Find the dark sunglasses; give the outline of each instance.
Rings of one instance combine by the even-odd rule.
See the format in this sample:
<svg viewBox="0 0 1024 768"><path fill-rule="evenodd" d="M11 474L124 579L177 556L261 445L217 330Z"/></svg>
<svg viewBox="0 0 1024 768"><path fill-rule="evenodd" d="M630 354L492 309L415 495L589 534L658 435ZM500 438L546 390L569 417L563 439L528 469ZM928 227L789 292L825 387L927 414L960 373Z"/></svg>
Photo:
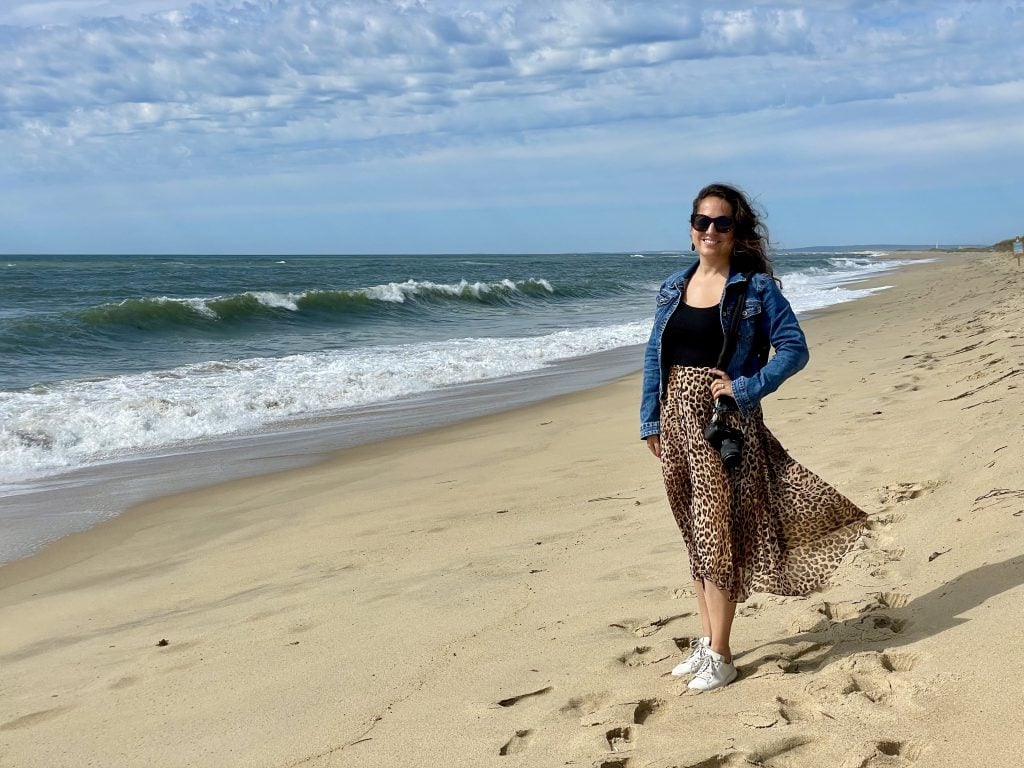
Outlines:
<svg viewBox="0 0 1024 768"><path fill-rule="evenodd" d="M731 216L725 216L711 217L701 214L692 214L690 218L691 227L700 232L707 232L713 222L717 232L722 233L729 233L733 228L736 220Z"/></svg>

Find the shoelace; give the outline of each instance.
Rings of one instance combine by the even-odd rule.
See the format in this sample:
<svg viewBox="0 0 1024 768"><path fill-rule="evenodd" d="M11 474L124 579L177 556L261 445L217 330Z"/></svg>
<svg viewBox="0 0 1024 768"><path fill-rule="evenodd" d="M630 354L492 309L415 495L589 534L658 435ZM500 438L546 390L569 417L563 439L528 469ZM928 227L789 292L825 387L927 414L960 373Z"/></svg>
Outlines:
<svg viewBox="0 0 1024 768"><path fill-rule="evenodd" d="M709 682L717 673L717 667L725 662L717 660L709 653L704 655L702 662L695 675L695 678L702 678Z"/></svg>
<svg viewBox="0 0 1024 768"><path fill-rule="evenodd" d="M703 663L703 659L707 657L706 651L707 647L702 643L700 637L690 641L691 655L685 660L688 662L692 661L695 657Z"/></svg>

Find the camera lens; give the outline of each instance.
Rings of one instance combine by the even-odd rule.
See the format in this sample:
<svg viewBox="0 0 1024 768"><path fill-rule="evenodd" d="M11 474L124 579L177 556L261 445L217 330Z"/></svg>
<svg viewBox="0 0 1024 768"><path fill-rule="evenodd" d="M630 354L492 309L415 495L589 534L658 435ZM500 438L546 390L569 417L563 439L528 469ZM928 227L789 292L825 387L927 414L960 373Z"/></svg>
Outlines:
<svg viewBox="0 0 1024 768"><path fill-rule="evenodd" d="M731 470L738 468L741 464L742 456L741 443L734 439L727 438L722 441L720 448L720 452L721 458L726 469Z"/></svg>
<svg viewBox="0 0 1024 768"><path fill-rule="evenodd" d="M710 421L704 431L704 436L710 445L718 451L725 468L730 471L739 467L742 459L743 434L740 430L722 423L721 416L723 410L719 408L716 401L716 408Z"/></svg>

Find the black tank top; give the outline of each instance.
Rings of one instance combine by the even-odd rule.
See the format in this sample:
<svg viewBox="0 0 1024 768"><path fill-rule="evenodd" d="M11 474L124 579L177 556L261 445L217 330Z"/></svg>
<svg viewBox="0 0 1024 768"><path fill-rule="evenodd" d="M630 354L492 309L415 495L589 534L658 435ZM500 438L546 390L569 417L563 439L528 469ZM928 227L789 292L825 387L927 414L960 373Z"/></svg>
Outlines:
<svg viewBox="0 0 1024 768"><path fill-rule="evenodd" d="M695 367L716 367L724 340L724 335L721 325L719 305L703 308L695 308L681 302L670 318L662 336L662 348L663 358L668 364Z"/></svg>

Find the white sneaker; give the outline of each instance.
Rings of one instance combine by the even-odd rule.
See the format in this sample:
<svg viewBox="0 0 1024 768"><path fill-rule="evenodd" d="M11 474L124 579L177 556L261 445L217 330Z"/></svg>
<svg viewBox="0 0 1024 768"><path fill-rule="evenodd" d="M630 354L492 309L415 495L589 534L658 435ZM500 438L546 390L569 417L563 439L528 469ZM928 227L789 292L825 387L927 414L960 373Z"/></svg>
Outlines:
<svg viewBox="0 0 1024 768"><path fill-rule="evenodd" d="M692 674L698 671L701 667L710 644L710 638L706 636L692 640L690 644L691 652L690 656L670 670L673 676L684 676Z"/></svg>
<svg viewBox="0 0 1024 768"><path fill-rule="evenodd" d="M724 657L707 647L702 665L688 686L692 690L707 691L722 687L729 684L736 678L738 673L734 664L725 662Z"/></svg>

